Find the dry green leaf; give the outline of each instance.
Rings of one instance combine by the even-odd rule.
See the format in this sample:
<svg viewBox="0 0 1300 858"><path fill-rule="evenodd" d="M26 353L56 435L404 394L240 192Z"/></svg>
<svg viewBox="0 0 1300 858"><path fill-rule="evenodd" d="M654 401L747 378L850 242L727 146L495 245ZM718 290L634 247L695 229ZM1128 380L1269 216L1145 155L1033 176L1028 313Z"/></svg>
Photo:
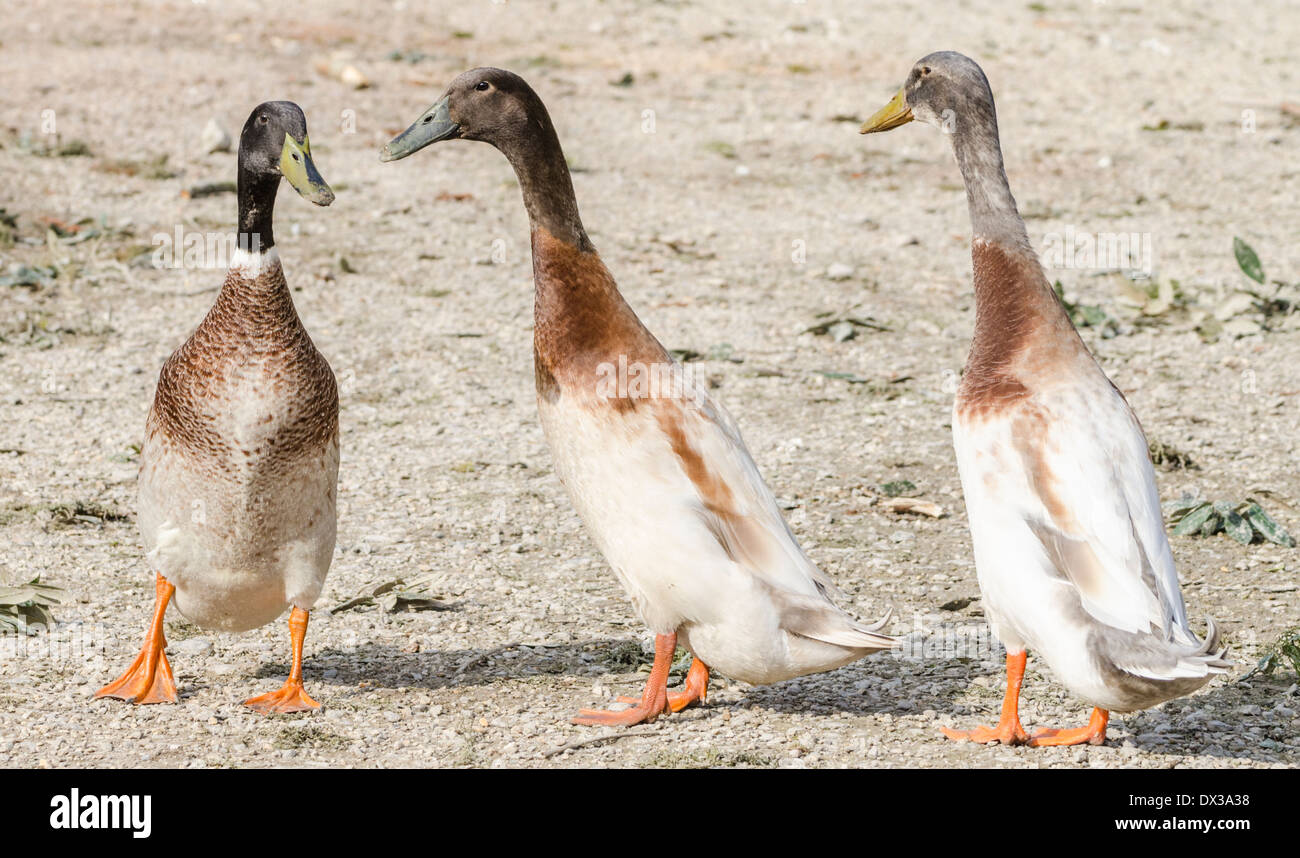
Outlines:
<svg viewBox="0 0 1300 858"><path fill-rule="evenodd" d="M331 614L362 606L377 605L386 613L393 613L402 610L454 610L455 606L440 599L424 588L428 582L428 578L420 578L408 584L401 579L394 579L366 586L354 597L330 609Z"/></svg>
<svg viewBox="0 0 1300 858"><path fill-rule="evenodd" d="M880 488L884 494L890 497L897 497L907 495L916 491L916 485L909 480L904 479L883 483Z"/></svg>
<svg viewBox="0 0 1300 858"><path fill-rule="evenodd" d="M1163 507L1173 525L1172 535L1197 535L1208 537L1223 531L1236 541L1244 545L1253 544L1257 532L1263 539L1288 547L1295 547L1295 540L1265 512L1253 497L1239 503L1221 500L1210 503L1185 495L1177 500L1164 503Z"/></svg>
<svg viewBox="0 0 1300 858"><path fill-rule="evenodd" d="M1198 467L1190 455L1171 445L1156 441L1149 441L1149 454L1152 460L1153 464L1173 470L1186 469L1194 469Z"/></svg>
<svg viewBox="0 0 1300 858"><path fill-rule="evenodd" d="M1119 331L1118 323L1105 312L1100 306L1071 302L1065 298L1063 286L1059 280L1053 284L1053 288L1069 316L1072 323L1077 327L1095 327L1100 329L1103 337L1114 337Z"/></svg>
<svg viewBox="0 0 1300 858"><path fill-rule="evenodd" d="M1178 499L1166 502L1162 505L1166 514L1170 516L1171 520L1176 520L1188 512L1204 503L1204 501L1191 495L1185 494Z"/></svg>
<svg viewBox="0 0 1300 858"><path fill-rule="evenodd" d="M1289 662L1293 671L1300 676L1300 626L1283 633L1276 641L1265 650L1265 655L1244 679L1247 679L1258 673L1269 676L1285 662Z"/></svg>
<svg viewBox="0 0 1300 858"><path fill-rule="evenodd" d="M50 627L56 622L50 607L63 603L54 594L62 592L61 588L41 583L37 576L29 581L16 586L0 587L0 632L12 631L21 634L29 634L33 632L32 626Z"/></svg>
<svg viewBox="0 0 1300 858"><path fill-rule="evenodd" d="M1220 501L1214 504L1216 515L1221 520L1223 528L1231 538L1240 543L1246 545L1252 544L1254 537L1254 530L1250 525L1236 510L1233 505L1227 502Z"/></svg>
<svg viewBox="0 0 1300 858"><path fill-rule="evenodd" d="M824 335L831 334L838 342L849 338L856 333L855 328L864 328L877 331L886 332L890 330L888 326L876 321L871 317L846 316L828 318L803 330L804 334L811 333L817 335Z"/></svg>

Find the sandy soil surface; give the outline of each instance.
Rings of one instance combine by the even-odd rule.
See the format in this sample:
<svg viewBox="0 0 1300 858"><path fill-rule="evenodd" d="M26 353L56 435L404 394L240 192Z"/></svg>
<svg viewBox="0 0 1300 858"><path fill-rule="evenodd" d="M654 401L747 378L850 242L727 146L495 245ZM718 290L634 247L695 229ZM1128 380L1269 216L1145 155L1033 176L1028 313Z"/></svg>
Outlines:
<svg viewBox="0 0 1300 858"><path fill-rule="evenodd" d="M1156 283L1179 282L1179 306L1143 319L1124 306L1128 279L1093 267L1054 270L1070 299L1101 307L1119 323L1082 332L1155 439L1190 455L1198 469L1159 469L1161 497L1259 498L1285 527L1300 533L1297 425L1298 318L1242 310L1217 337L1202 317L1247 282L1232 256L1234 235L1255 247L1271 279L1298 282L1300 15L1284 0L1246 4L1099 2L892 4L878 10L857 2L523 2L266 4L65 0L14 5L0 35L0 207L16 219L16 244L0 247L4 265L52 266L48 280L0 290L0 580L41 579L67 589L52 633L0 642L0 764L11 766L783 766L1202 767L1295 765L1300 759L1295 675L1242 679L1265 646L1297 621L1300 553L1216 537L1173 540L1191 615L1218 619L1242 668L1187 699L1114 721L1107 746L1040 750L950 744L938 726L990 720L1002 695L999 651L953 652L951 641L979 640L984 625L947 421L973 321L966 203L946 140L921 125L862 139L856 125L891 95L916 58L934 49L961 49L985 65L997 97L1008 171L1035 243L1054 233L1138 232L1153 239ZM457 142L384 166L377 149L436 99L456 72L487 63L522 72L548 103L573 167L585 223L632 305L669 348L695 351L811 555L847 591L846 608L865 619L895 608L892 630L918 644L905 657L877 656L837 671L760 689L718 680L709 705L621 733L569 726L571 712L638 689L648 669L648 636L580 524L555 474L536 419L531 370L531 276L525 215L509 165L486 145ZM338 551L319 608L335 607L369 584L422 577L450 611L316 610L307 639L307 687L325 706L315 715L259 717L239 701L278 686L289 661L283 622L241 635L209 634L172 612L167 625L182 704L141 708L89 697L133 658L151 610L152 584L133 519L136 454L158 369L208 309L223 273L132 264L158 233L231 229L234 195L184 197L185 188L234 179L234 154L204 154L200 136L211 118L236 135L251 107L268 98L292 98L306 109L316 161L339 199L322 211L281 190L276 235L302 319L341 379L343 444ZM1031 659L1022 714L1028 726L1082 723L1087 710ZM886 512L882 485L905 480L947 512L939 520ZM847 315L880 322L844 342L805 329ZM338 52L372 84L359 90L316 66ZM46 219L76 225L80 231L47 241Z"/></svg>

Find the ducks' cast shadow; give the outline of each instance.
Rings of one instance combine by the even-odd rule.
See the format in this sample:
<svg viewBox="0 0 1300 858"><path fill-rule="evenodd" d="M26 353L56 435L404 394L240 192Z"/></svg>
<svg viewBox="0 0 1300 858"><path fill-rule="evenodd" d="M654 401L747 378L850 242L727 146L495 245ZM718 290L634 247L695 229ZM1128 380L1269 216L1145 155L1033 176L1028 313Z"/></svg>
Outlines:
<svg viewBox="0 0 1300 858"><path fill-rule="evenodd" d="M1280 704L1294 711L1300 708L1300 695L1285 696L1294 683L1294 676L1266 677L1257 675L1225 681L1217 678L1206 688L1190 697L1168 702L1159 708L1119 716L1133 743L1144 753L1187 755L1195 754L1232 759L1247 759L1266 764L1295 766L1300 763L1300 750L1285 741L1294 737L1293 716L1279 715L1274 708Z"/></svg>
<svg viewBox="0 0 1300 858"><path fill-rule="evenodd" d="M638 669L650 660L639 639L592 639L557 645L514 642L491 648L408 652L388 644L367 644L348 649L328 648L315 653L303 663L306 681L325 685L436 689L475 686L548 675L564 675L586 678L626 674L629 682L639 682ZM973 677L985 675L1000 698L1003 676L1000 664L959 659L930 662L922 668L911 664L901 671L899 660L886 656L866 659L831 672L802 677L768 686L726 685L740 692L739 706L755 706L786 714L828 714L916 716L927 710L965 720L987 721L997 715L997 703L991 696L985 713L966 694ZM1178 756L1203 755L1295 766L1297 753L1284 742L1291 732L1290 717L1269 714L1280 701L1295 700L1292 709L1300 708L1300 697L1284 698L1292 679L1256 677L1243 681L1217 681L1199 693L1147 711L1115 716L1108 744L1131 742L1146 755ZM288 664L273 661L262 664L255 675L264 678L283 677ZM1087 705L1079 704L1079 723L1087 716ZM1261 739L1276 742L1271 748L1260 745Z"/></svg>
<svg viewBox="0 0 1300 858"><path fill-rule="evenodd" d="M990 723L996 719L1005 676L1001 664L965 659L931 661L923 668L912 666L901 672L895 658L866 659L830 673L801 678L769 686L747 688L744 702L787 713L826 713L918 715L928 710L952 716L962 723ZM1295 766L1300 760L1300 752L1284 743L1293 733L1292 716L1277 714L1274 709L1282 700L1291 710L1300 709L1300 696L1283 698L1294 677L1270 678L1256 676L1249 679L1227 680L1216 678L1208 687L1190 697L1177 699L1150 710L1114 715L1107 744L1113 747L1130 742L1146 757L1209 756ZM967 692L973 678L986 675L991 693L987 705L971 704ZM1087 718L1090 708L1080 701L1077 716L1079 725ZM1025 722L1030 731L1039 726L1077 726L1073 724L1039 725ZM935 729L935 741L945 741Z"/></svg>
<svg viewBox="0 0 1300 858"><path fill-rule="evenodd" d="M347 649L325 648L304 659L304 677L307 682L354 687L363 683L370 687L435 689L470 686L548 675L569 675L593 678L605 674L635 672L643 659L640 643L635 640L594 639L557 645L517 642L481 649L436 650L408 652L392 645L370 643ZM288 667L286 663L273 661L261 664L255 674L260 678L282 676Z"/></svg>
<svg viewBox="0 0 1300 858"><path fill-rule="evenodd" d="M935 687L943 678L915 672L915 668L899 671L899 660L886 655L877 655L826 673L809 675L766 686L739 686L744 692L743 705L755 705L788 714L831 714L839 712L855 715L871 715L886 714L896 716L916 715L926 710L945 712L953 707L951 695L936 692Z"/></svg>

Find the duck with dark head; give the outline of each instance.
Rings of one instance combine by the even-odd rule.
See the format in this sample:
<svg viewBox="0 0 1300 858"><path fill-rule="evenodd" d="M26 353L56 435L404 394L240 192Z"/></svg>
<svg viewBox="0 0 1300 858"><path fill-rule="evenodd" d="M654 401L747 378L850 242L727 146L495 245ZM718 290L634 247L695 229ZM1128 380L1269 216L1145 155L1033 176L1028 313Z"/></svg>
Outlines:
<svg viewBox="0 0 1300 858"><path fill-rule="evenodd" d="M312 158L305 117L299 105L286 100L262 103L250 115L241 133L238 160L237 187L239 222L239 247L249 251L267 251L275 245L272 224L273 209L281 179L286 180L305 199L319 206L329 206L334 200L334 194L321 176Z"/></svg>
<svg viewBox="0 0 1300 858"><path fill-rule="evenodd" d="M897 643L873 625L860 625L831 602L832 582L803 554L729 415L648 331L624 299L583 228L568 168L554 125L540 98L523 79L507 71L482 67L457 76L442 98L383 149L383 161L402 159L435 142L458 139L485 141L503 153L516 173L530 221L535 291L534 364L540 418L558 473L593 538L655 636L655 661L643 694L622 711L581 710L575 723L633 725L704 699L710 670L758 685L837 667ZM682 690L669 694L666 680L679 642L695 656Z"/></svg>
<svg viewBox="0 0 1300 858"><path fill-rule="evenodd" d="M332 558L335 541L335 502L339 454L337 390L333 373L301 323L283 273L272 231L272 213L281 178L315 205L328 206L335 197L313 163L304 114L295 103L278 101L258 105L243 128L238 156L238 246L217 299L197 329L165 363L160 374L140 456L138 521L148 559L156 574L154 613L140 654L122 676L95 694L138 703L177 702L177 690L166 654L162 620L171 600L185 617L200 626L225 631L247 630L269 623L288 609L293 664L283 688L245 701L262 712L289 712L317 708L302 683L302 650L309 612L319 595Z"/></svg>

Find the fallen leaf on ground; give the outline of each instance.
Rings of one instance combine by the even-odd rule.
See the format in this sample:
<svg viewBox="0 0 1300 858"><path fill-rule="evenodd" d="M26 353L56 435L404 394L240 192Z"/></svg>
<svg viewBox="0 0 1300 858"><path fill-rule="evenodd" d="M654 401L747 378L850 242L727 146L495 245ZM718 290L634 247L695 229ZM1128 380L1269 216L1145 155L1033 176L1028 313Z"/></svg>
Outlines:
<svg viewBox="0 0 1300 858"><path fill-rule="evenodd" d="M945 512L942 507L933 502L917 498L893 497L882 501L881 506L890 512L899 513L912 513L924 515L935 518L940 518L944 516Z"/></svg>
<svg viewBox="0 0 1300 858"><path fill-rule="evenodd" d="M432 592L425 589L427 582L424 578L407 583L401 579L393 579L388 581L367 585L352 598L330 609L331 614L362 606L377 605L387 613L394 613L400 610L454 610L455 606L434 596Z"/></svg>

